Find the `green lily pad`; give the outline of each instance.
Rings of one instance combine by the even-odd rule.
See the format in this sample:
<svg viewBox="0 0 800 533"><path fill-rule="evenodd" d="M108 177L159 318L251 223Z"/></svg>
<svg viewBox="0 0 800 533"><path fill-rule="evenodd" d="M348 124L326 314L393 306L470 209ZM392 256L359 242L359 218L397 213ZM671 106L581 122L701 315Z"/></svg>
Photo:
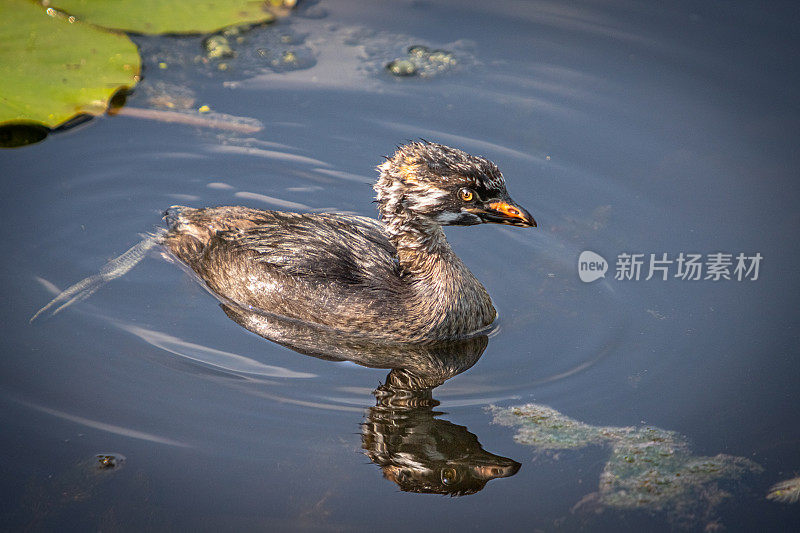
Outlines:
<svg viewBox="0 0 800 533"><path fill-rule="evenodd" d="M54 128L81 114L98 115L104 113L112 96L119 90L132 88L138 82L141 65L136 45L125 35L107 31L56 15L51 16L40 6L24 0L0 0L0 43L0 126L41 125Z"/></svg>
<svg viewBox="0 0 800 533"><path fill-rule="evenodd" d="M265 1L261 0L51 0L48 5L76 17L79 20L108 28L143 34L177 34L210 33L231 25L256 24L270 22L275 18L274 10L288 4L279 0Z"/></svg>

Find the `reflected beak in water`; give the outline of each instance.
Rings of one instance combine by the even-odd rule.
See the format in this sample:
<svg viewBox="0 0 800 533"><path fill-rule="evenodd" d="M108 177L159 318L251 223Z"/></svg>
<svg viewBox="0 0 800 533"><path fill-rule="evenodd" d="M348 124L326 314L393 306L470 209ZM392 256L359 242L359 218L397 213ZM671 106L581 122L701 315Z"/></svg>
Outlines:
<svg viewBox="0 0 800 533"><path fill-rule="evenodd" d="M488 480L498 478L509 477L514 475L519 471L521 464L515 461L508 459L504 461L508 464L499 464L475 466L472 469L477 478Z"/></svg>

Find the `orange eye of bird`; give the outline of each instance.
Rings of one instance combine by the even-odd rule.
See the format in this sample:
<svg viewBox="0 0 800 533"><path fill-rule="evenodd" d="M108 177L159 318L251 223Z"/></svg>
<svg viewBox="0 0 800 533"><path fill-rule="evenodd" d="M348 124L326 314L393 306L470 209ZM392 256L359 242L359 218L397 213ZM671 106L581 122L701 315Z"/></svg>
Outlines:
<svg viewBox="0 0 800 533"><path fill-rule="evenodd" d="M462 188L460 191L460 196L463 201L468 202L472 201L474 198L474 193L470 190L466 188Z"/></svg>

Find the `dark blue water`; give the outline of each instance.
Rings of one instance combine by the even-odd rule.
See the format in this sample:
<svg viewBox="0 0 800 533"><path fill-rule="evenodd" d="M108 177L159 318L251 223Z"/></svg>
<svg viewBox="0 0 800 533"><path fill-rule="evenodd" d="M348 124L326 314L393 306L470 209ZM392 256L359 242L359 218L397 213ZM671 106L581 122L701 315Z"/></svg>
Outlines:
<svg viewBox="0 0 800 533"><path fill-rule="evenodd" d="M744 3L508 2L308 3L280 23L251 31L226 72L191 61L202 52L199 38L137 38L147 62L144 80L127 105L151 108L149 89L161 82L193 91L196 107L261 121L264 130L247 135L125 117L102 118L29 147L0 152L2 180L2 356L0 360L0 480L4 529L278 529L343 530L580 529L599 530L725 527L732 531L787 530L798 523L800 506L766 500L770 485L800 474L798 230L800 219L798 184L797 9L791 5ZM161 223L161 212L170 205L243 205L271 209L346 211L372 217L374 168L399 143L422 137L486 156L502 169L511 195L540 221L536 230L490 226L447 229L452 246L489 291L500 313L500 326L475 366L432 391L440 415L420 426L435 435L473 433L485 451L522 463L518 474L489 482L479 493L452 498L403 492L363 452L363 427L387 371L304 356L249 333L230 320L209 293L186 272L153 253L127 275L50 319L27 321L55 292L93 273ZM678 505L574 506L597 491L610 450L596 443L554 453L514 439L516 428L495 424L487 406L507 406L541 404L590 426L662 428L683 436L693 455L744 457L764 469L716 483L726 494L719 504L684 514ZM673 260L681 253L762 255L758 280L614 280L616 259L621 253L668 254ZM382 66L416 44L453 51L459 66L430 79L391 77ZM587 284L578 279L578 255L593 250L610 262L606 278ZM294 49L297 68L255 63L255 48ZM92 461L98 452L124 455L122 467L99 472Z"/></svg>

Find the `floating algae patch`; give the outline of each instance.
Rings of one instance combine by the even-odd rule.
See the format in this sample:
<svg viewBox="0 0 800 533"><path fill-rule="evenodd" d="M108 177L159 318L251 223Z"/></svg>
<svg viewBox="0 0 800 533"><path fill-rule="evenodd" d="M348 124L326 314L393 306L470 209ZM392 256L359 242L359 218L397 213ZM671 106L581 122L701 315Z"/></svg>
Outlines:
<svg viewBox="0 0 800 533"><path fill-rule="evenodd" d="M570 418L551 408L540 405L529 404L523 406L504 409L493 407L491 409L494 415L494 422L506 426L522 425L513 439L520 444L535 446L539 451L554 451L580 448L590 445L602 444L605 440L600 430L606 428L599 428L585 424Z"/></svg>
<svg viewBox="0 0 800 533"><path fill-rule="evenodd" d="M454 68L458 63L456 59L455 54L449 51L440 49L431 49L422 45L415 45L408 48L406 55L395 59L391 61L386 65L386 69L395 76L401 77L410 76L431 77L448 71Z"/></svg>
<svg viewBox="0 0 800 533"><path fill-rule="evenodd" d="M767 499L783 503L797 503L800 499L800 477L796 477L775 484L771 487L769 492L766 497Z"/></svg>
<svg viewBox="0 0 800 533"><path fill-rule="evenodd" d="M249 67L244 74L251 75L256 75L263 71L286 72L309 69L318 63L312 48L306 42L306 36L293 32L286 28L281 28L280 31L270 32L261 32L253 37L241 51L242 59Z"/></svg>
<svg viewBox="0 0 800 533"><path fill-rule="evenodd" d="M621 509L638 509L654 512L665 512L672 523L684 525L700 520L709 521L716 506L732 495L722 486L748 474L761 471L761 467L748 459L721 454L711 457L693 455L685 439L677 433L650 427L605 427L588 425L568 417L549 407L533 404L507 408L490 407L495 423L518 428L514 441L544 452L574 449L590 446L606 446L611 448L611 454L600 477L598 490L593 496L582 501L591 501L602 507Z"/></svg>
<svg viewBox="0 0 800 533"><path fill-rule="evenodd" d="M358 69L372 77L377 76L385 81L388 73L395 77L433 78L448 73L458 71L468 71L479 64L475 57L475 43L467 39L460 39L455 41L433 45L420 44L417 37L403 34L380 31L357 26L345 28L329 28L329 36L340 42L345 46L356 50L359 64ZM399 45L403 51L398 54L398 43L407 43ZM343 54L352 55L352 50Z"/></svg>
<svg viewBox="0 0 800 533"><path fill-rule="evenodd" d="M162 81L177 85L186 85L196 83L197 74L223 82L239 80L271 72L285 72L307 69L316 64L316 60L310 48L305 43L305 37L294 33L286 27L254 27L245 25L228 28L208 36L190 36L179 39L166 39L162 37L140 36L134 37L148 71L147 83Z"/></svg>
<svg viewBox="0 0 800 533"><path fill-rule="evenodd" d="M227 36L219 34L208 37L208 38L203 41L203 47L205 51L205 57L209 59L219 59L230 58L235 56L233 49Z"/></svg>
<svg viewBox="0 0 800 533"><path fill-rule="evenodd" d="M712 521L715 507L732 495L723 486L749 473L760 471L760 467L746 458L720 454L710 457L692 455L684 441L667 439L663 441L631 443L623 441L614 444L612 453L600 477L599 500L602 505L623 509L634 509L643 508L653 512L666 512L672 522L687 526L696 521Z"/></svg>
<svg viewBox="0 0 800 533"><path fill-rule="evenodd" d="M202 42L202 54L193 58L194 63L202 63L214 70L234 72L238 76L254 76L268 71L283 72L306 69L316 64L316 60L310 48L305 45L303 36L297 35L286 28L262 30L251 26L244 25L230 27L207 37Z"/></svg>

